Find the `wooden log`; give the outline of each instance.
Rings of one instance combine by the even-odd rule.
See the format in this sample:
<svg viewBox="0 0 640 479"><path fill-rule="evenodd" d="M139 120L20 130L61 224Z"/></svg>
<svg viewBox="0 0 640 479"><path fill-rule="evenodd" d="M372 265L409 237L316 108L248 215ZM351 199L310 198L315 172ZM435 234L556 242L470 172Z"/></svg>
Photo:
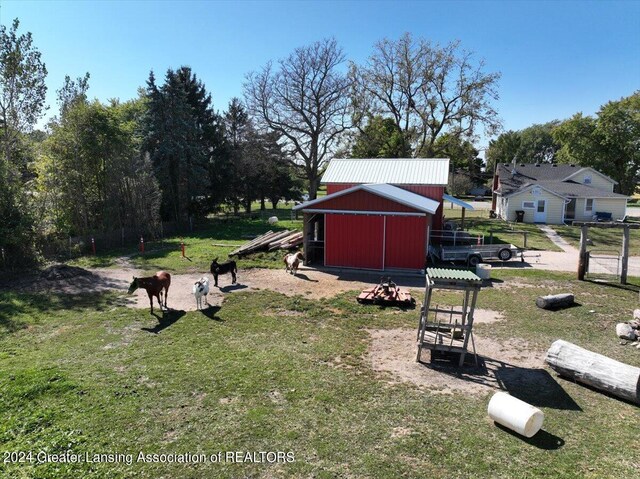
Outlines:
<svg viewBox="0 0 640 479"><path fill-rule="evenodd" d="M539 308L546 309L558 309L568 307L574 304L574 295L570 293L563 293L565 294L551 295L544 296L536 298L536 304Z"/></svg>
<svg viewBox="0 0 640 479"><path fill-rule="evenodd" d="M587 350L563 340L557 340L551 346L545 358L547 364L562 376L588 385L640 405L640 368L626 364Z"/></svg>

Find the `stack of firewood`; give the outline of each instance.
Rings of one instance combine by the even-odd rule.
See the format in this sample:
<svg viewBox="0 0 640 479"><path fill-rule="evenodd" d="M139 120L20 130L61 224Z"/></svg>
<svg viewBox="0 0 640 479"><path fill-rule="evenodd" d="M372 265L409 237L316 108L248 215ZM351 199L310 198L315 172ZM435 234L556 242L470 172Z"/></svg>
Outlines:
<svg viewBox="0 0 640 479"><path fill-rule="evenodd" d="M230 253L230 256L241 256L253 253L259 251L272 251L278 249L292 249L297 247L303 243L303 232L286 230L277 232L270 231L262 235L257 237Z"/></svg>
<svg viewBox="0 0 640 479"><path fill-rule="evenodd" d="M634 319L630 321L622 323L618 323L616 326L616 333L619 338L629 341L637 341L636 347L640 350L640 309L636 309L634 312Z"/></svg>

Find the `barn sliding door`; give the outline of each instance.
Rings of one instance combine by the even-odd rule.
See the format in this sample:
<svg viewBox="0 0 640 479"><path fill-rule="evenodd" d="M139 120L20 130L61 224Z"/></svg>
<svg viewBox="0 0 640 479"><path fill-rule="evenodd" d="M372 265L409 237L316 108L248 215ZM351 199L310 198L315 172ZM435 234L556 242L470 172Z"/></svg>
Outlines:
<svg viewBox="0 0 640 479"><path fill-rule="evenodd" d="M326 223L325 236L325 266L336 266L371 269L383 269L384 239L384 217L371 215L333 214L325 214Z"/></svg>
<svg viewBox="0 0 640 479"><path fill-rule="evenodd" d="M385 239L385 268L414 269L423 269L425 266L426 254L426 238L427 220L426 216L417 217L415 216L386 216Z"/></svg>

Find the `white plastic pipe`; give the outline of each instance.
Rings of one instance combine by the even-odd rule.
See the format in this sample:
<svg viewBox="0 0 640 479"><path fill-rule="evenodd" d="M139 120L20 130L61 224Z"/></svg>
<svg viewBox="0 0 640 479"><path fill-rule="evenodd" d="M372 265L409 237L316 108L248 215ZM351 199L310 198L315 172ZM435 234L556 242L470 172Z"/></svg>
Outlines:
<svg viewBox="0 0 640 479"><path fill-rule="evenodd" d="M491 399L488 406L488 414L494 421L528 438L533 436L541 429L544 419L544 413L539 409L504 392L497 392Z"/></svg>

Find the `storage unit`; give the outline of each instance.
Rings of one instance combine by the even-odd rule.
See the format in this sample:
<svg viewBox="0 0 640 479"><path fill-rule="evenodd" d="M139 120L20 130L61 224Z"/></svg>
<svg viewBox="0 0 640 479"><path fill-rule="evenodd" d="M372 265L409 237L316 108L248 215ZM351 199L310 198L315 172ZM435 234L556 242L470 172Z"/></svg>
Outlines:
<svg viewBox="0 0 640 479"><path fill-rule="evenodd" d="M433 215L439 207L439 202L387 184L359 185L317 199L298 206L304 213L304 245L307 264L320 264L326 266L379 270L400 269L421 271L425 268L429 230Z"/></svg>
<svg viewBox="0 0 640 479"><path fill-rule="evenodd" d="M465 270L434 268L427 268L425 298L420 314L417 337L418 347L416 362L420 362L423 348L431 351L431 360L435 359L440 353L453 353L460 354L459 364L460 368L464 363L470 341L472 348L476 365L478 365L472 329L477 295L482 285L482 279L472 272ZM462 306L458 308L445 309L432 305L434 292L438 289L464 291Z"/></svg>

